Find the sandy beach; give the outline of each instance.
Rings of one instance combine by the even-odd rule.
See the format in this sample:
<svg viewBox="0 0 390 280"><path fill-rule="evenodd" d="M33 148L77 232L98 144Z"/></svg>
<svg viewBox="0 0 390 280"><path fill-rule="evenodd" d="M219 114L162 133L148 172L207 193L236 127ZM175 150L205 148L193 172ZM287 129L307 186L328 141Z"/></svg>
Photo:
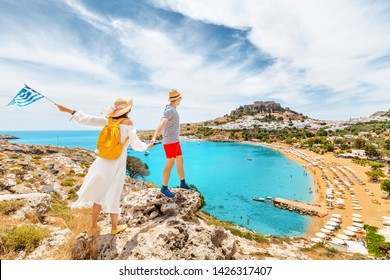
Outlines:
<svg viewBox="0 0 390 280"><path fill-rule="evenodd" d="M316 217L311 218L312 221L305 234L305 238L309 238L315 237L315 233L320 231L333 214L340 214L342 220L341 229L336 233L343 233L347 226L352 226L354 216L351 214L357 214L361 215L362 224L367 224L378 227L380 229L384 228L382 216L390 216L390 201L383 198L385 193L381 191L379 183L371 183L368 176L364 173L370 170L370 166L363 166L353 163L351 159L337 158L331 153L320 155L307 150L294 148L290 146L282 144L269 144L253 142L247 142L251 144L266 146L274 149L282 153L290 159L295 161L300 164L310 173L313 178L315 187L315 203L320 205L322 209L328 211L328 215L322 218ZM329 187L334 189L334 199L340 198L344 200L344 204L334 208L327 207L326 191ZM355 179L357 177L361 182ZM327 176L328 180L324 177Z"/></svg>

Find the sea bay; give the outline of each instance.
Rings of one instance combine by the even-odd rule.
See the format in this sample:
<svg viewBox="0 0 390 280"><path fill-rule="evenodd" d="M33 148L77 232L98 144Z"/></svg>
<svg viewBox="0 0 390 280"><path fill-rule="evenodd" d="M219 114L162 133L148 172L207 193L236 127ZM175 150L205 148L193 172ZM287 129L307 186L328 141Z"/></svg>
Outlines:
<svg viewBox="0 0 390 280"><path fill-rule="evenodd" d="M263 197L267 196L278 197L303 201L311 201L315 198L308 191L309 187L313 188L313 180L300 165L290 160L280 153L270 148L239 143L226 143L187 141L181 143L183 151L186 177L187 182L198 187L205 198L206 204L204 210L221 220L233 222L251 229L262 234L269 234L283 236L298 236L303 235L310 221L309 217L276 208L270 202L257 202L252 199L253 195ZM4 131L0 134L11 134L21 138L11 142L31 144L56 145L71 147L79 147L94 150L96 141L99 131ZM165 164L165 157L162 145L156 145L147 156L143 153L130 150L129 155L138 157L149 166L150 174L146 179L160 186L162 181L162 171ZM175 187L180 183L174 167L170 181L169 187Z"/></svg>

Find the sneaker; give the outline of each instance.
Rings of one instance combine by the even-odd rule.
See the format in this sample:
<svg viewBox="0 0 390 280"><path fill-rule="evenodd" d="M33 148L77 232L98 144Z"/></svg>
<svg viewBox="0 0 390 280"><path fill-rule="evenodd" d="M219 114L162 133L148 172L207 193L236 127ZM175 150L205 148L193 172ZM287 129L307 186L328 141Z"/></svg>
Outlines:
<svg viewBox="0 0 390 280"><path fill-rule="evenodd" d="M111 235L115 235L123 231L127 228L127 224L123 224L123 225L118 226L116 230L111 230Z"/></svg>
<svg viewBox="0 0 390 280"><path fill-rule="evenodd" d="M191 191L195 190L195 189L191 187L186 183L181 185L180 184L180 188L189 190L193 190Z"/></svg>
<svg viewBox="0 0 390 280"><path fill-rule="evenodd" d="M176 197L175 196L167 187L162 187L161 189L161 193L167 197L172 198Z"/></svg>

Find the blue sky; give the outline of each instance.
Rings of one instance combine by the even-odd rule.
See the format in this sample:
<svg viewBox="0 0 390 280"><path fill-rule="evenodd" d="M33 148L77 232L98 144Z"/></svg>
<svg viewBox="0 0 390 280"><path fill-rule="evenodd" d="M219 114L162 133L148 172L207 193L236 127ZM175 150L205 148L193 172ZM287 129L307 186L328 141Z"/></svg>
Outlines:
<svg viewBox="0 0 390 280"><path fill-rule="evenodd" d="M1 130L56 129L86 129L73 122L68 122L69 117L57 111L56 107L45 100L41 100L27 107L5 107L25 83L65 106L93 114L110 107L117 97L134 98L132 117L138 129L153 129L160 120L169 89L176 88L182 92L183 99L179 109L182 123L209 120L228 113L239 106L259 100L273 100L311 117L321 119L344 119L369 115L379 110L389 110L390 104L390 1L312 1L210 0L184 1L172 0L116 1L80 0L0 0L0 106Z"/></svg>

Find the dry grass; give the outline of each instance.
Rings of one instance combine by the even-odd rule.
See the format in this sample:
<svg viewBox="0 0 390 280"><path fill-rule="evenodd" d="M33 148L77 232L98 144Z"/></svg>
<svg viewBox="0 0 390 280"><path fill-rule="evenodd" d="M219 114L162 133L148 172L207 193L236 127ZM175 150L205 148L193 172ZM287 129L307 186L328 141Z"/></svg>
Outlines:
<svg viewBox="0 0 390 280"><path fill-rule="evenodd" d="M66 225L72 232L72 234L66 243L59 247L59 250L58 250L52 254L51 259L56 260L68 260L72 259L71 254L74 238L78 235L83 232L88 231L91 225L91 211L88 207L88 209L71 209L72 213L73 219L67 222L66 221Z"/></svg>

